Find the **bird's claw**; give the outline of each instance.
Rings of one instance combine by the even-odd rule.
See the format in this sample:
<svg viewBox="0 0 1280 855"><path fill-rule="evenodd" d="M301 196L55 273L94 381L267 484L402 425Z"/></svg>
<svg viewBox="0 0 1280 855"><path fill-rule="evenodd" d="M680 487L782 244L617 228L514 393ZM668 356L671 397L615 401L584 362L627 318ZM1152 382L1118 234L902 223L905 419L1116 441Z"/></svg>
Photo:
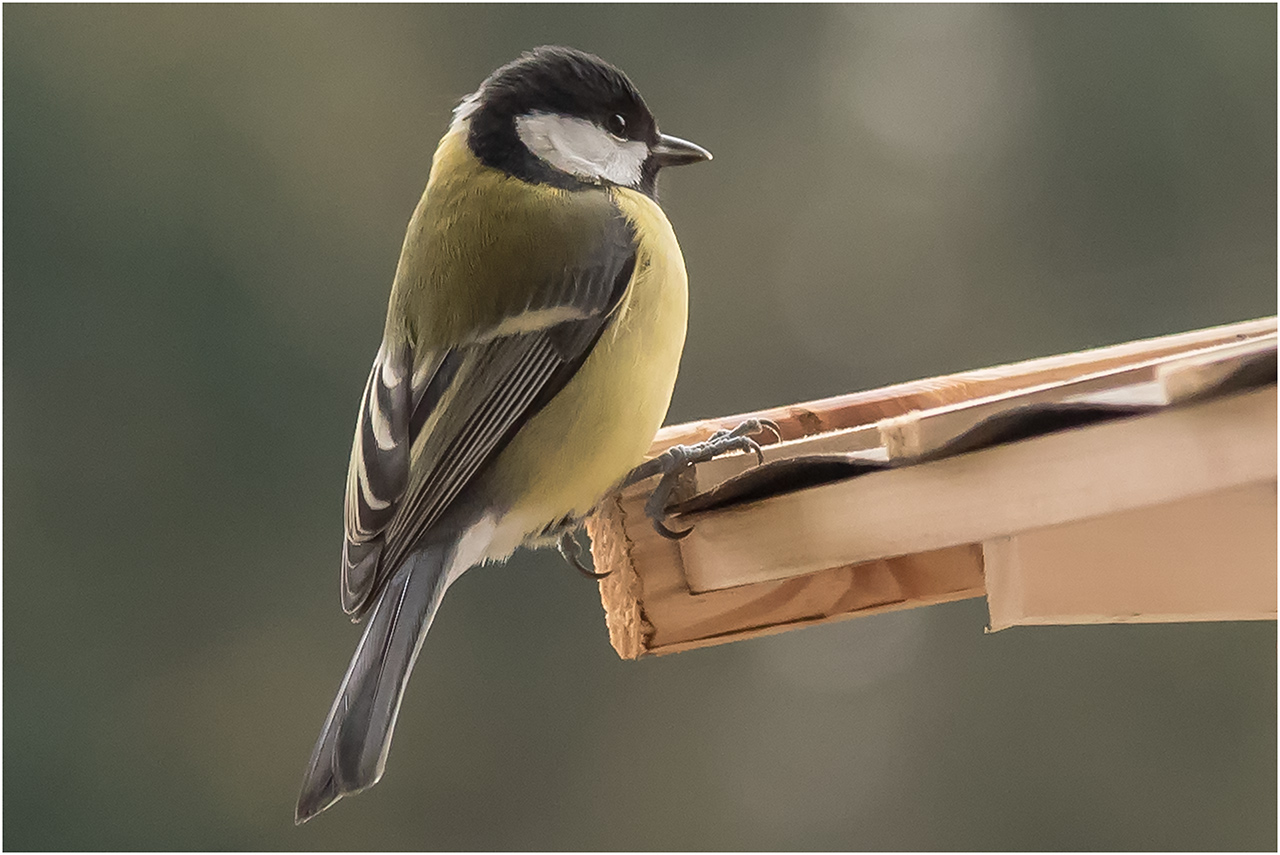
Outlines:
<svg viewBox="0 0 1280 855"><path fill-rule="evenodd" d="M581 554L582 548L575 535L575 531L567 530L560 535L558 543L558 549L563 558L572 566L589 579L600 580L609 576L612 571L596 572L585 566L581 560Z"/></svg>
<svg viewBox="0 0 1280 855"><path fill-rule="evenodd" d="M671 447L657 457L636 468L624 482L624 487L660 473L661 479L646 502L645 512L658 534L668 539L679 540L689 535L693 529L673 530L665 524L665 509L678 485L680 476L696 465L731 451L749 451L754 453L759 464L764 462L763 452L759 444L749 436L766 430L774 434L776 442L782 440L779 426L770 419L746 419L732 430L719 430L706 440L690 446L678 445Z"/></svg>

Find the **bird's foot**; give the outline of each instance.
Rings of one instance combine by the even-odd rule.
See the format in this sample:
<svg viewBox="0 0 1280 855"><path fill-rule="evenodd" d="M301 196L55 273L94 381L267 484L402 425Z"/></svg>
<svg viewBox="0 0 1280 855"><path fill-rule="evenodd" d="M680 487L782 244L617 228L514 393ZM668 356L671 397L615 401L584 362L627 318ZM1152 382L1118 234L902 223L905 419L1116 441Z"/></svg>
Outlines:
<svg viewBox="0 0 1280 855"><path fill-rule="evenodd" d="M562 558L586 577L595 580L603 579L610 575L610 571L596 572L585 566L581 560L582 548L576 536L576 529L566 529L560 535L557 546Z"/></svg>
<svg viewBox="0 0 1280 855"><path fill-rule="evenodd" d="M665 509L678 485L681 476L696 465L731 451L749 451L755 454L759 463L764 462L761 446L749 436L767 429L780 441L781 435L778 425L770 419L746 419L732 430L720 430L704 441L690 446L678 445L671 447L658 456L637 467L625 478L621 486L626 487L657 475L663 476L645 504L645 511L657 532L665 538L680 539L688 535L693 529L673 530L665 524Z"/></svg>

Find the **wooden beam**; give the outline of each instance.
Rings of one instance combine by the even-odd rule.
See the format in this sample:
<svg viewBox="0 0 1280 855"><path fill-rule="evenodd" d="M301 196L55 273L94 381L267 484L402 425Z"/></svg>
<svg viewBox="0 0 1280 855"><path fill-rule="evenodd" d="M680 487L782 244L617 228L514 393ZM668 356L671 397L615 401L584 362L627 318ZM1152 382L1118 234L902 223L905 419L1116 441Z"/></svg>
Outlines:
<svg viewBox="0 0 1280 855"><path fill-rule="evenodd" d="M754 503L680 517L681 526L693 525L693 533L678 543L690 590L698 592L788 578L830 567L984 541L1015 532L1152 505L1276 477L1276 389L1272 387L1247 394L1063 432L920 465L871 474Z"/></svg>
<svg viewBox="0 0 1280 855"><path fill-rule="evenodd" d="M598 569L613 571L600 585L612 644L623 658L671 652L869 613L987 594L984 565L1005 537L1068 531L1069 527L1261 484L1275 491L1275 386L1257 387L1274 373L1276 319L1267 319L971 372L750 414L779 420L786 442L765 446L767 460L833 451L863 459L909 458L911 464L838 482L674 518L672 524L698 523L690 538L679 543L658 536L642 510L652 481L611 497L587 522ZM1189 403L956 455L950 440L980 422L982 431L1029 403L1144 404L1161 407L1176 400ZM735 455L702 464L681 486L681 498L699 493L754 466L754 457ZM663 429L653 448L698 440L743 418L734 416ZM1247 392L1224 396L1218 386L1223 377ZM1274 514L1269 531L1253 530L1253 538L1275 541Z"/></svg>
<svg viewBox="0 0 1280 855"><path fill-rule="evenodd" d="M917 412L883 420L876 425L889 460L917 458L934 452L985 420L1016 407L1059 402L1109 402L1114 404L1165 405L1190 398L1220 380L1248 357L1276 349L1277 334L1271 333L1239 342L1223 343L1182 353L1156 357L1125 366L1090 372L1069 380L1043 384L937 407L924 414Z"/></svg>
<svg viewBox="0 0 1280 855"><path fill-rule="evenodd" d="M769 461L822 453L882 450L879 459L912 458L934 450L988 417L1018 406L1057 401L1090 400L1097 402L1164 404L1187 399L1219 379L1243 358L1276 347L1277 333L1272 331L1170 353L1163 345L1155 357L1147 353L1135 361L1086 372L1068 379L1033 384L935 406L927 410L916 409L854 428L802 436L763 447L764 459ZM757 461L753 454L729 454L698 466L691 490L703 491L753 467ZM1142 384L1152 384L1144 397L1134 388ZM1042 377L1044 372L1036 371L1024 376Z"/></svg>
<svg viewBox="0 0 1280 855"><path fill-rule="evenodd" d="M826 623L854 616L984 596L981 545L969 544L922 554L829 568L803 577L701 593L690 591L681 568L679 551L675 544L654 534L646 516L616 497L587 522L597 566L613 570L600 584L611 644L623 659L677 652L726 640L758 637L802 626Z"/></svg>
<svg viewBox="0 0 1280 855"><path fill-rule="evenodd" d="M1275 619L1277 598L1276 482L1272 480L1167 503L997 538L983 545L991 630L1023 625Z"/></svg>
<svg viewBox="0 0 1280 855"><path fill-rule="evenodd" d="M771 418L781 426L784 440L873 424L885 418L1037 385L1065 381L1087 373L1098 372L1163 356L1277 333L1277 320L1274 316L1199 330L959 373L813 401L664 427L658 433L649 453L653 456L675 444L691 444L705 439L718 429L731 429L749 417Z"/></svg>

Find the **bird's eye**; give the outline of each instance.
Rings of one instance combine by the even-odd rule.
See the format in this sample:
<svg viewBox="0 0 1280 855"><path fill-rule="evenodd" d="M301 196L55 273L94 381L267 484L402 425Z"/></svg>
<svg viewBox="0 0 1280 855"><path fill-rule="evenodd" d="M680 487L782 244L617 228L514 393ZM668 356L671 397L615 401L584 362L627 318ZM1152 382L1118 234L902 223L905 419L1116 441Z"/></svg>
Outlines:
<svg viewBox="0 0 1280 855"><path fill-rule="evenodd" d="M626 120L621 114L614 114L608 120L606 124L606 130L611 134L619 138L625 138L626 134Z"/></svg>

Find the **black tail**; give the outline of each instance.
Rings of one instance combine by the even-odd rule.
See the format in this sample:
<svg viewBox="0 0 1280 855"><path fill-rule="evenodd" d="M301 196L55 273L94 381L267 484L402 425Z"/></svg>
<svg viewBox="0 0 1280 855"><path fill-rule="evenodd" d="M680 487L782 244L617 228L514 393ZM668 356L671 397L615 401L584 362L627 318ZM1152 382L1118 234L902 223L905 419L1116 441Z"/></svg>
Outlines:
<svg viewBox="0 0 1280 855"><path fill-rule="evenodd" d="M296 809L296 822L300 824L324 810L346 794L358 792L376 783L382 775L400 704L413 664L449 581L445 572L452 548L430 547L411 556L389 581L378 600L314 748Z"/></svg>

